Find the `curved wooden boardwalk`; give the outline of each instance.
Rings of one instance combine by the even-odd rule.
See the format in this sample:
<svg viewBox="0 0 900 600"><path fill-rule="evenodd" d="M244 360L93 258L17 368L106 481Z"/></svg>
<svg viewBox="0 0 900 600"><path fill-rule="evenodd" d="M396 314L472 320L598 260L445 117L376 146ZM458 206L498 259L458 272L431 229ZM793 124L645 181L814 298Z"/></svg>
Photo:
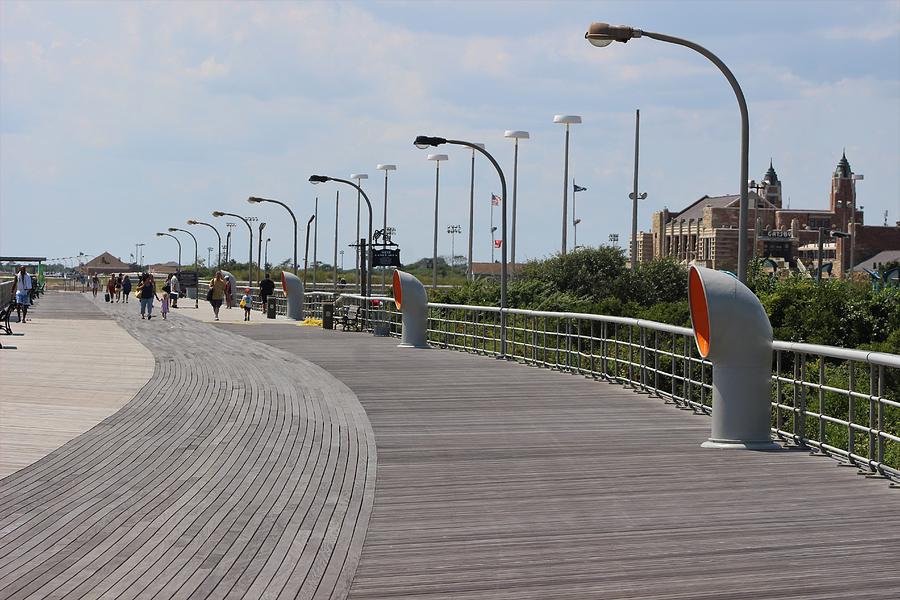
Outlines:
<svg viewBox="0 0 900 600"><path fill-rule="evenodd" d="M0 598L346 598L357 565L372 508L375 483L375 444L369 421L351 390L317 366L284 352L183 317L140 321L136 305L101 307L155 355L155 374L130 403L90 430L30 466L0 481ZM90 301L74 295L78 310L95 311Z"/></svg>

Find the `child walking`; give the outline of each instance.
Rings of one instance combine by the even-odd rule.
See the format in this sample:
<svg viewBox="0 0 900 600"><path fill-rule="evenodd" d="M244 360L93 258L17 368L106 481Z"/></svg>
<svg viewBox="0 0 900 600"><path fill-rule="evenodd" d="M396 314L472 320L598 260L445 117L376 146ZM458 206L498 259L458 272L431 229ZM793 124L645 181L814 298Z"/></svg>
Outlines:
<svg viewBox="0 0 900 600"><path fill-rule="evenodd" d="M244 321L250 321L250 315L252 303L252 299L251 292L250 288L245 288L245 292L240 301L240 305L244 310Z"/></svg>
<svg viewBox="0 0 900 600"><path fill-rule="evenodd" d="M169 311L170 305L170 296L168 292L164 292L161 302L161 314L163 319L165 320L167 319L167 315Z"/></svg>

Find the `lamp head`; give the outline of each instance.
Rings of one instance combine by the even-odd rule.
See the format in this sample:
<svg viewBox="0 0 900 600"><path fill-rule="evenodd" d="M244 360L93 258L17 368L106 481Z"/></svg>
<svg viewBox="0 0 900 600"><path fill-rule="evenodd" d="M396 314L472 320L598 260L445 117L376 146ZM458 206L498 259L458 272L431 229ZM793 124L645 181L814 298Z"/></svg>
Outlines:
<svg viewBox="0 0 900 600"><path fill-rule="evenodd" d="M195 225L199 223L196 220L190 219L186 221L188 225Z"/></svg>
<svg viewBox="0 0 900 600"><path fill-rule="evenodd" d="M440 162L441 161L447 161L449 158L449 156L445 154L428 154L427 156L427 160L436 161Z"/></svg>
<svg viewBox="0 0 900 600"><path fill-rule="evenodd" d="M161 232L157 232L155 235L158 237L163 237L161 236L167 235Z"/></svg>
<svg viewBox="0 0 900 600"><path fill-rule="evenodd" d="M212 216L216 217L220 217L225 216L225 213L220 211L213 211L212 214Z"/></svg>
<svg viewBox="0 0 900 600"><path fill-rule="evenodd" d="M397 169L396 165L392 164L378 164L376 167L377 170L389 171L393 171L397 170Z"/></svg>
<svg viewBox="0 0 900 600"><path fill-rule="evenodd" d="M327 182L331 179L327 176L319 175L311 175L308 180L311 183L315 185Z"/></svg>
<svg viewBox="0 0 900 600"><path fill-rule="evenodd" d="M415 146L420 149L426 149L430 147L435 147L446 143L448 141L444 138L429 136L417 136L414 142Z"/></svg>
<svg viewBox="0 0 900 600"><path fill-rule="evenodd" d="M578 124L582 123L582 117L578 115L555 115L553 119L553 123L572 124Z"/></svg>
<svg viewBox="0 0 900 600"><path fill-rule="evenodd" d="M593 45L599 47L604 47L616 41L625 43L632 38L641 37L641 31L624 25L610 25L606 23L592 23L585 34L585 38Z"/></svg>
<svg viewBox="0 0 900 600"><path fill-rule="evenodd" d="M366 174L351 174L350 177L351 179L359 181L362 180L368 179L368 175Z"/></svg>
<svg viewBox="0 0 900 600"><path fill-rule="evenodd" d="M504 133L504 137L514 139L529 139L530 137L529 132L520 130L506 130Z"/></svg>
<svg viewBox="0 0 900 600"><path fill-rule="evenodd" d="M253 196L247 198L248 203L253 203L251 204L259 203L263 201L263 199L256 197L251 197Z"/></svg>
<svg viewBox="0 0 900 600"><path fill-rule="evenodd" d="M178 231L178 229L174 227L169 227L168 230L169 232L173 232Z"/></svg>
<svg viewBox="0 0 900 600"><path fill-rule="evenodd" d="M850 234L846 232L840 231L831 231L830 233L831 237L838 238L849 238Z"/></svg>

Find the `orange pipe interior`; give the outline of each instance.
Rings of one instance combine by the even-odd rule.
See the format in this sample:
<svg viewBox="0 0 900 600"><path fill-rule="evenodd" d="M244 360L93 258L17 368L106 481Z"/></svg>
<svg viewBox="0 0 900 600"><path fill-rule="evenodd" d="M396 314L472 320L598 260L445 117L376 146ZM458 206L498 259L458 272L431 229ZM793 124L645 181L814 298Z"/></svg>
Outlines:
<svg viewBox="0 0 900 600"><path fill-rule="evenodd" d="M689 275L689 294L691 317L694 328L697 345L702 357L707 357L709 353L710 341L710 327L707 301L701 278L697 269L691 268Z"/></svg>
<svg viewBox="0 0 900 600"><path fill-rule="evenodd" d="M393 294L396 306L399 309L401 309L402 297L402 288L400 280L399 274L396 270L393 274L392 280Z"/></svg>

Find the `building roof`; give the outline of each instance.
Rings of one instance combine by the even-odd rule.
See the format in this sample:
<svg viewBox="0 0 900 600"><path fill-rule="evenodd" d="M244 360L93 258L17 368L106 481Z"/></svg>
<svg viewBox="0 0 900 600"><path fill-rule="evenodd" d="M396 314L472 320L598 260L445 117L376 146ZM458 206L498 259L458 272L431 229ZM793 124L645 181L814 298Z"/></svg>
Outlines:
<svg viewBox="0 0 900 600"><path fill-rule="evenodd" d="M705 195L678 213L672 213L670 221L675 219L687 221L691 219L697 220L702 219L705 206L710 206L714 208L737 208L740 200L740 195L710 196ZM755 192L750 192L748 197L751 201L755 199L768 208L776 208L771 203L761 197Z"/></svg>
<svg viewBox="0 0 900 600"><path fill-rule="evenodd" d="M852 173L851 168L844 152L837 166L835 171L835 175L844 178L850 178Z"/></svg>
<svg viewBox="0 0 900 600"><path fill-rule="evenodd" d="M873 263L887 263L895 261L900 261L900 250L886 250L880 252L874 256L860 263L853 267L852 271L857 272L861 272L864 270L871 270Z"/></svg>
<svg viewBox="0 0 900 600"><path fill-rule="evenodd" d="M778 177L775 171L773 165L771 157L770 159L770 165L765 175L764 180L772 184L778 183Z"/></svg>
<svg viewBox="0 0 900 600"><path fill-rule="evenodd" d="M130 270L130 266L112 255L108 252L103 252L90 261L79 267L83 270L90 272L101 272L105 273L112 272L124 272Z"/></svg>
<svg viewBox="0 0 900 600"><path fill-rule="evenodd" d="M472 262L472 270L475 275L488 275L499 276L501 272L501 262ZM508 263L508 272L513 272L519 269L523 266L521 263Z"/></svg>

